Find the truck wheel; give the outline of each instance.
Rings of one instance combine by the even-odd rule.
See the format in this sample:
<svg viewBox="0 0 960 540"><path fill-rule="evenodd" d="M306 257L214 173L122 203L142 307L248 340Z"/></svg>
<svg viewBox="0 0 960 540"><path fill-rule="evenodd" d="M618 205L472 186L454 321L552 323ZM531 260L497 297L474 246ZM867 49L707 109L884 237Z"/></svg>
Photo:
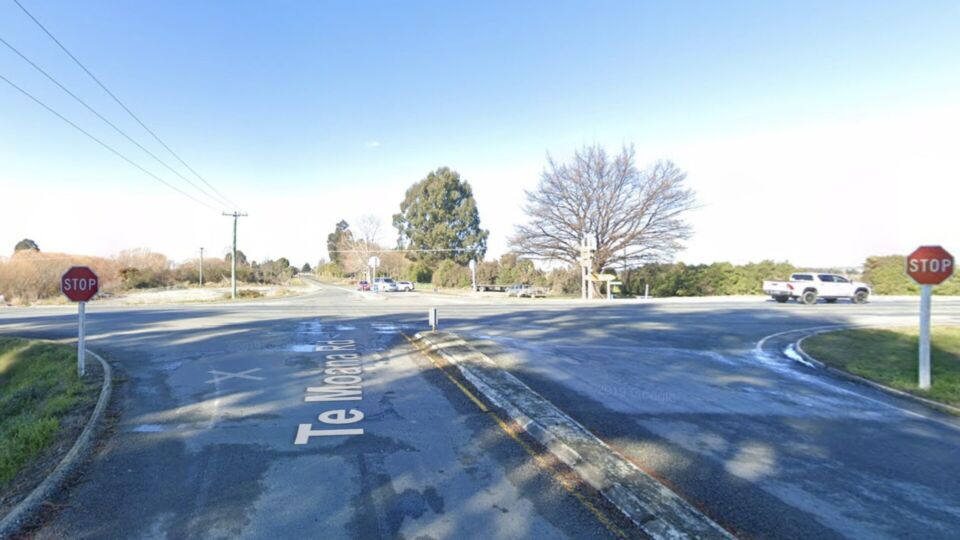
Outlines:
<svg viewBox="0 0 960 540"><path fill-rule="evenodd" d="M773 296L774 300L779 303L785 303L789 300L789 296Z"/></svg>
<svg viewBox="0 0 960 540"><path fill-rule="evenodd" d="M801 298L803 303L808 305L812 305L816 303L818 295L816 291L805 291Z"/></svg>
<svg viewBox="0 0 960 540"><path fill-rule="evenodd" d="M853 297L853 302L856 304L862 304L866 303L869 295L868 291L862 290L858 290Z"/></svg>

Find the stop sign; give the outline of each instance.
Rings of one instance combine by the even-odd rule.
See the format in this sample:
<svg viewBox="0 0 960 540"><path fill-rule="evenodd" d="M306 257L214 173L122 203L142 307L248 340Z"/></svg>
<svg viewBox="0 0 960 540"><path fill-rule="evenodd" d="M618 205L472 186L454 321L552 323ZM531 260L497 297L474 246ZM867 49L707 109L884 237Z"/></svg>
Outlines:
<svg viewBox="0 0 960 540"><path fill-rule="evenodd" d="M906 260L906 272L915 282L921 285L938 285L953 275L954 259L952 255L940 246L921 246L908 256Z"/></svg>
<svg viewBox="0 0 960 540"><path fill-rule="evenodd" d="M74 266L64 273L61 279L61 292L70 300L76 302L85 302L90 300L98 293L99 287L99 280L97 276L89 267L81 266Z"/></svg>

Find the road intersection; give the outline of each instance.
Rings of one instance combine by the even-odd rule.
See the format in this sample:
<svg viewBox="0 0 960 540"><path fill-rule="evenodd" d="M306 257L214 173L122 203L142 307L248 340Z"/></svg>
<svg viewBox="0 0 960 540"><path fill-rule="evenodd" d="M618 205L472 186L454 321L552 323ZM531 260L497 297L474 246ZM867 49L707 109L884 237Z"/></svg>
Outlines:
<svg viewBox="0 0 960 540"><path fill-rule="evenodd" d="M458 333L628 458L737 535L753 537L947 537L960 526L960 422L869 388L830 378L783 355L805 328L857 324L913 324L917 303L904 301L808 306L767 302L593 303L476 300L403 293L375 297L326 286L318 292L301 297L249 303L133 308L89 306L88 347L105 354L125 380L117 387L115 425L76 483L60 497L61 511L49 514L35 537L182 538L322 536L326 538L609 538L625 532L546 471L403 338L426 327L426 308L440 307L442 327ZM75 317L60 307L0 311L0 332L44 338L71 338ZM936 319L960 323L960 303L939 300Z"/></svg>

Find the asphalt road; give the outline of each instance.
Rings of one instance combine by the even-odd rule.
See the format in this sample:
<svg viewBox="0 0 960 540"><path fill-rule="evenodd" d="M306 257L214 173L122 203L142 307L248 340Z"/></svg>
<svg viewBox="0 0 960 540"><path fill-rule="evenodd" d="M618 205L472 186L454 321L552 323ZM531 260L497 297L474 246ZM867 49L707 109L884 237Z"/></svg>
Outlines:
<svg viewBox="0 0 960 540"><path fill-rule="evenodd" d="M609 538L612 532L411 347L400 333L424 329L427 306L438 306L443 327L471 337L497 361L652 474L740 536L759 538L949 538L960 528L960 423L908 402L819 374L787 358L782 352L798 334L765 337L802 328L854 323L909 324L915 321L915 302L803 306L759 301L588 305L543 301L483 301L418 294L365 295L326 286L319 293L297 298L252 303L141 308L88 307L89 346L113 360L122 378L115 404L120 413L108 438L37 534L37 538L260 538L264 537L383 538ZM68 308L0 309L0 332L37 337L71 337L76 318ZM326 394L323 367L346 369L334 383L358 387L361 398L350 401L306 401ZM934 317L960 323L960 303L937 301ZM334 429L361 430L362 434L321 434Z"/></svg>

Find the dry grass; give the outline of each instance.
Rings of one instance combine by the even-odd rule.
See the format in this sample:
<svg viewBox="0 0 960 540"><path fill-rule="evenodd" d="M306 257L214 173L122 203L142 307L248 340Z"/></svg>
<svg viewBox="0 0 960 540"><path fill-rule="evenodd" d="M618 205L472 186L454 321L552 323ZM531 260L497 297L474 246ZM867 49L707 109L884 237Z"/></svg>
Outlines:
<svg viewBox="0 0 960 540"><path fill-rule="evenodd" d="M933 329L931 339L931 360L932 388L926 391L918 390L918 332L916 328L912 328L866 329L855 329L824 333L807 339L804 343L804 349L817 359L830 365L895 388L953 405L960 405L960 327L937 327Z"/></svg>
<svg viewBox="0 0 960 540"><path fill-rule="evenodd" d="M78 265L89 266L95 271L100 279L100 291L111 292L118 290L121 284L119 273L122 266L118 261L111 259L56 253L47 253L28 251L22 251L16 253L6 261L0 262L0 292L8 302L15 304L29 304L41 299L59 296L59 281L63 273L72 266Z"/></svg>

